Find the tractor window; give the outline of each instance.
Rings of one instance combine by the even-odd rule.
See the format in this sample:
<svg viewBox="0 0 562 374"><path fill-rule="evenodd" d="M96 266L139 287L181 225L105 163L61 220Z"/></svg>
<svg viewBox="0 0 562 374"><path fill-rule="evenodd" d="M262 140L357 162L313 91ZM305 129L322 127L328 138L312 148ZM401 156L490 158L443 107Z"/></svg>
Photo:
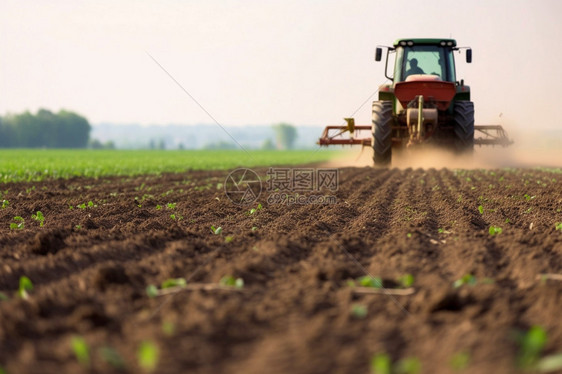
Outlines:
<svg viewBox="0 0 562 374"><path fill-rule="evenodd" d="M438 75L443 81L454 81L453 77L454 73L447 67L451 66L452 51L438 46L414 46L408 47L404 47L400 78L400 81L405 80L408 76L416 74Z"/></svg>

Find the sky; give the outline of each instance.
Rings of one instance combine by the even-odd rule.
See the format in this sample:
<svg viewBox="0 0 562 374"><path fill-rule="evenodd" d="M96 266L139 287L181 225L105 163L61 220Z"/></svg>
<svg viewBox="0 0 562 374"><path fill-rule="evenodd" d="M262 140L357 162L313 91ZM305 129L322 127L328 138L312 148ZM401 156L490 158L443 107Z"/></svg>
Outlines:
<svg viewBox="0 0 562 374"><path fill-rule="evenodd" d="M562 1L484 0L365 1L293 0L280 1L246 0L242 1L186 0L11 1L2 0L0 7L0 115L44 108L56 111L63 108L81 113L93 123L188 124L213 123L210 115L223 125L269 125L279 122L307 125L341 124L342 118L355 114L357 124L370 124L372 95L384 81L384 62L373 61L376 45L391 45L396 38L433 37L455 38L459 45L473 48L473 64L465 64L464 54L456 55L457 77L471 86L477 124L501 123L510 128L561 129L558 110L562 79L562 21ZM181 89L154 60L158 62L185 90Z"/></svg>

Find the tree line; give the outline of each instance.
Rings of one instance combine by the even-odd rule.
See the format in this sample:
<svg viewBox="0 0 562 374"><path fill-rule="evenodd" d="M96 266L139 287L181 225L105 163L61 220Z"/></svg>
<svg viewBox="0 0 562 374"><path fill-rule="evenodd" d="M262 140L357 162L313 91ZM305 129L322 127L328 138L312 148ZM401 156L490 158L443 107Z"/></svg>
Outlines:
<svg viewBox="0 0 562 374"><path fill-rule="evenodd" d="M85 148L88 144L91 127L87 119L85 117L70 111L60 110L57 114L45 109L39 109L35 115L27 111L20 114L9 114L0 118L0 148Z"/></svg>

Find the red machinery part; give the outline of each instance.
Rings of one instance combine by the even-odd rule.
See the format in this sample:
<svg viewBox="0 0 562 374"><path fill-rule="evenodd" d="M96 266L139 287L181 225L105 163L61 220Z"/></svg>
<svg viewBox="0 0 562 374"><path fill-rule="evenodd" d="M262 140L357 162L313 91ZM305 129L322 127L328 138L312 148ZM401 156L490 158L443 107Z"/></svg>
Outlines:
<svg viewBox="0 0 562 374"><path fill-rule="evenodd" d="M397 83L395 85L394 93L404 108L419 95L423 95L425 103L426 102L434 101L438 109L442 111L447 109L456 93L455 83L442 81L437 76L427 75L412 75L407 78L406 81Z"/></svg>

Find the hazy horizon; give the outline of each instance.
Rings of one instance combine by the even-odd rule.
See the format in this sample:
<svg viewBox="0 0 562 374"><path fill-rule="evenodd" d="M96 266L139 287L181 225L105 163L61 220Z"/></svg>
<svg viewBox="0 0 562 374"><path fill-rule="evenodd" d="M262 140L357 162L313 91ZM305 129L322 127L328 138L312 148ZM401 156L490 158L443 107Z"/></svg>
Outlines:
<svg viewBox="0 0 562 374"><path fill-rule="evenodd" d="M472 87L477 124L500 123L513 130L559 128L555 102L562 80L558 65L562 25L556 18L562 13L562 2L552 0L539 2L496 0L452 3L448 1L404 2L358 1L342 2L288 1L282 2L232 1L187 2L172 0L156 2L126 0L115 2L60 1L4 1L0 14L0 53L0 113L36 110L41 107L56 111L62 108L73 110L87 117L91 123L186 124L213 123L212 119L166 75L148 55L153 56L222 126L269 125L279 122L315 126L338 124L367 101L355 116L357 124L370 123L371 107L369 98L384 81L384 63L373 60L376 45L389 45L399 37L453 37L460 45L473 47L474 62L466 65L463 54L457 55L457 77Z"/></svg>

